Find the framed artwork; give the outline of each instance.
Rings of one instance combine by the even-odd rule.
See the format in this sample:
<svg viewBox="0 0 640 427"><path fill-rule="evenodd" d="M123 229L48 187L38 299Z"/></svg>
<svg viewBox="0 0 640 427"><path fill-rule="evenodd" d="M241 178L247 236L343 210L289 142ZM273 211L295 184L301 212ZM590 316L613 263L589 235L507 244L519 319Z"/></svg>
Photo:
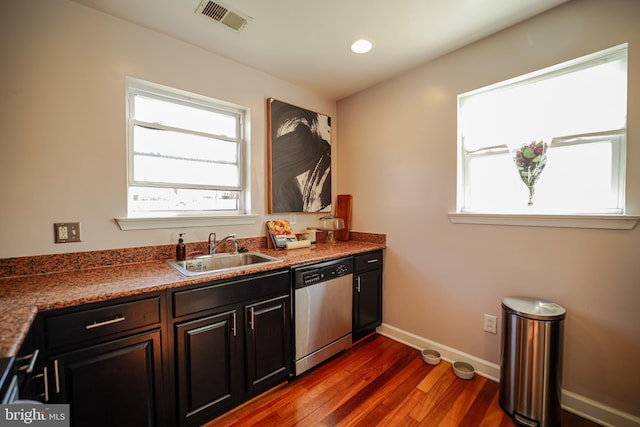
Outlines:
<svg viewBox="0 0 640 427"><path fill-rule="evenodd" d="M331 211L331 118L327 116L270 98L267 101L268 127L268 193L269 213L292 213L327 212Z"/></svg>

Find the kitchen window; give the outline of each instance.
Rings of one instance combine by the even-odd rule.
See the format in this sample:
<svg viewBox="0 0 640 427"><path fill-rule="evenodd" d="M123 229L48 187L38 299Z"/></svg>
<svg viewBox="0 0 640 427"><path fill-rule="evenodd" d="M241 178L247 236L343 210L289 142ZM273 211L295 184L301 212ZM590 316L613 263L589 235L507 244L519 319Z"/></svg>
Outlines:
<svg viewBox="0 0 640 427"><path fill-rule="evenodd" d="M623 215L625 207L626 114L627 106L627 45L624 44L549 68L458 96L458 169L457 214L534 215ZM516 162L526 163L527 169L517 167Z"/></svg>
<svg viewBox="0 0 640 427"><path fill-rule="evenodd" d="M128 218L145 217L172 217L242 215L248 213L247 193L248 169L245 164L247 153L246 123L249 109L206 97L134 79L127 78L127 101L128 131L127 136L128 158Z"/></svg>

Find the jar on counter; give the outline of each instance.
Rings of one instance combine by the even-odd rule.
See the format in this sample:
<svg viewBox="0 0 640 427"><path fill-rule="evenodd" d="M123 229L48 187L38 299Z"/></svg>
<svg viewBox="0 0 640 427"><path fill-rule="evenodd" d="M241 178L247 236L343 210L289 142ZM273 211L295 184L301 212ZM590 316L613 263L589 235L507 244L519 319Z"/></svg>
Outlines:
<svg viewBox="0 0 640 427"><path fill-rule="evenodd" d="M312 244L316 244L316 238L317 228L315 227L307 227L303 235L305 239L305 240L309 240Z"/></svg>

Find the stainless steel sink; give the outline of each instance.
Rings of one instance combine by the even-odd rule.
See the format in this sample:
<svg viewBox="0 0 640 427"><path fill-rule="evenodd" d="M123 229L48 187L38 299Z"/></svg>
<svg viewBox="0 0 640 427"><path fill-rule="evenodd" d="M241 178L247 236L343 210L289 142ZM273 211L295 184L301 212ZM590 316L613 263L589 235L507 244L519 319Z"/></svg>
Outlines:
<svg viewBox="0 0 640 427"><path fill-rule="evenodd" d="M184 261L166 260L170 265L186 276L190 276L218 272L225 272L242 269L250 266L260 264L260 265L271 264L282 262L282 260L256 252L248 252L244 253L225 253L210 255L206 255L188 258Z"/></svg>

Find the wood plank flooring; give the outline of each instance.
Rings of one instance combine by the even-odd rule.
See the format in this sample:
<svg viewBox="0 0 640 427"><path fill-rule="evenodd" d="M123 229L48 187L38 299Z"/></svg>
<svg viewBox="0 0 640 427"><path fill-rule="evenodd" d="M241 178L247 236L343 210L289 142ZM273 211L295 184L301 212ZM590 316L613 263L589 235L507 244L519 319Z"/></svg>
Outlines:
<svg viewBox="0 0 640 427"><path fill-rule="evenodd" d="M463 380L456 377L449 363L442 362L436 366L424 364L419 351L382 336L374 334L366 338L345 352L287 383L261 395L208 423L205 427L232 426L403 426L474 426L503 427L515 425L498 405L499 388L497 383L477 375L471 380ZM598 425L563 410L562 427L594 427Z"/></svg>

